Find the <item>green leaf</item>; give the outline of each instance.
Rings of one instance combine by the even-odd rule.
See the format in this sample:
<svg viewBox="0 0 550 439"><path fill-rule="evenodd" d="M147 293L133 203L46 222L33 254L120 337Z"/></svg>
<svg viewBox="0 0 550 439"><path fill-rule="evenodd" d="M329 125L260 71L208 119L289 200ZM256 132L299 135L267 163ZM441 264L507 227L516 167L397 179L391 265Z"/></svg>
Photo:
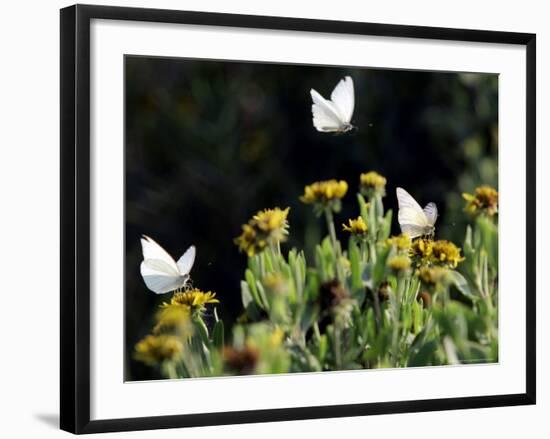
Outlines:
<svg viewBox="0 0 550 439"><path fill-rule="evenodd" d="M410 367L415 367L431 365L433 360L433 357L438 347L438 343L434 340L430 340L425 343L417 350L413 351L409 359L407 366Z"/></svg>
<svg viewBox="0 0 550 439"><path fill-rule="evenodd" d="M472 229L470 225L468 225L466 230L466 234L463 247L464 253L466 257L470 256L474 253L473 242L472 233Z"/></svg>
<svg viewBox="0 0 550 439"><path fill-rule="evenodd" d="M368 224L369 220L368 207L367 203L364 198L359 192L357 195L357 197L360 210L360 214L364 222Z"/></svg>
<svg viewBox="0 0 550 439"><path fill-rule="evenodd" d="M498 264L498 230L496 225L492 221L492 220L484 216L480 216L477 220L477 224L480 232L481 244L486 251L488 255L489 261L490 266L496 271Z"/></svg>
<svg viewBox="0 0 550 439"><path fill-rule="evenodd" d="M260 256L256 255L248 258L248 267L255 275L259 275L260 273L260 262L259 257Z"/></svg>
<svg viewBox="0 0 550 439"><path fill-rule="evenodd" d="M224 346L224 326L223 321L219 320L220 321L217 321L213 329L213 337L212 335L214 347L221 348Z"/></svg>
<svg viewBox="0 0 550 439"><path fill-rule="evenodd" d="M373 307L369 307L367 313L366 317L367 333L368 334L367 339L368 342L372 342L376 337L377 332L376 319L374 313Z"/></svg>
<svg viewBox="0 0 550 439"><path fill-rule="evenodd" d="M444 308L434 309L434 314L439 324L439 326L442 332L450 335L457 344L458 346L461 341L467 338L468 334L468 326L466 316L468 309L465 305L455 301L451 301L446 304Z"/></svg>
<svg viewBox="0 0 550 439"><path fill-rule="evenodd" d="M312 325L316 320L319 314L319 307L314 304L308 303L305 307L301 317L300 324L300 328L303 333L306 333Z"/></svg>
<svg viewBox="0 0 550 439"><path fill-rule="evenodd" d="M196 330L197 328L197 332L201 340L204 344L205 346L209 347L211 344L208 333L208 330L204 322L201 317L198 317L194 319L195 325Z"/></svg>
<svg viewBox="0 0 550 439"><path fill-rule="evenodd" d="M254 300L251 294L250 289L247 282L245 281L241 281L241 298L243 306L246 309L250 303Z"/></svg>
<svg viewBox="0 0 550 439"><path fill-rule="evenodd" d="M306 289L307 295L306 300L314 301L318 299L319 293L320 283L318 271L310 267L307 271Z"/></svg>
<svg viewBox="0 0 550 439"><path fill-rule="evenodd" d="M351 274L351 288L353 297L357 300L360 305L361 305L364 299L365 293L362 278L362 274L360 258L360 252L358 247L353 240L350 240L348 249L350 262Z"/></svg>
<svg viewBox="0 0 550 439"><path fill-rule="evenodd" d="M303 286L305 284L306 278L307 266L304 253L305 252L301 251L298 256L297 261L297 267L299 267L300 276L299 280Z"/></svg>
<svg viewBox="0 0 550 439"><path fill-rule="evenodd" d="M296 249L293 249L289 251L288 256L288 263L292 269L295 269L295 266L297 258Z"/></svg>
<svg viewBox="0 0 550 439"><path fill-rule="evenodd" d="M381 224L381 227L379 233L379 240L385 240L389 238L391 231L391 227L392 217L393 213L391 209L389 210L388 210Z"/></svg>
<svg viewBox="0 0 550 439"><path fill-rule="evenodd" d="M274 266L274 262L271 256L271 253L265 250L262 254L263 259L266 272L271 273L275 271Z"/></svg>
<svg viewBox="0 0 550 439"><path fill-rule="evenodd" d="M376 204L374 203L370 203L368 209L368 233L370 237L374 240L378 239L377 238L377 231L378 233L377 225Z"/></svg>
<svg viewBox="0 0 550 439"><path fill-rule="evenodd" d="M265 290L261 282L258 280L256 284L257 289L259 298L260 300L264 305L264 309L268 310L269 308L269 302L266 295Z"/></svg>
<svg viewBox="0 0 550 439"><path fill-rule="evenodd" d="M453 270L448 270L447 276L451 283L453 285L465 296L471 300L475 300L477 298L470 287L467 281L462 274L458 272Z"/></svg>
<svg viewBox="0 0 550 439"><path fill-rule="evenodd" d="M421 304L416 300L414 300L411 305L412 309L413 323L413 330L414 334L418 334L422 329L423 312L423 308Z"/></svg>
<svg viewBox="0 0 550 439"><path fill-rule="evenodd" d="M326 237L322 242L322 246L323 256L324 260L330 263L332 263L333 259L334 259L335 249L333 249L332 243L329 237Z"/></svg>
<svg viewBox="0 0 550 439"><path fill-rule="evenodd" d="M386 246L380 246L378 249L377 257L373 272L372 279L373 286L376 291L381 283L384 279L386 271L386 261L390 252L391 248Z"/></svg>
<svg viewBox="0 0 550 439"><path fill-rule="evenodd" d="M321 246L317 245L315 251L315 261L317 269L320 275L322 281L326 281L330 278L329 273L326 272L323 257L323 252Z"/></svg>
<svg viewBox="0 0 550 439"><path fill-rule="evenodd" d="M258 292L257 285L255 277L253 273L249 268L245 272L245 278L248 284L249 290L254 300L254 303L262 309L266 309L264 304L260 298L260 296Z"/></svg>
<svg viewBox="0 0 550 439"><path fill-rule="evenodd" d="M328 349L328 340L327 335L324 334L320 336L318 348L318 352L317 357L322 366L323 362L324 363Z"/></svg>
<svg viewBox="0 0 550 439"><path fill-rule="evenodd" d="M282 274L283 274L288 286L288 299L291 304L295 304L297 300L296 292L296 283L294 274L290 266L285 264L282 268Z"/></svg>

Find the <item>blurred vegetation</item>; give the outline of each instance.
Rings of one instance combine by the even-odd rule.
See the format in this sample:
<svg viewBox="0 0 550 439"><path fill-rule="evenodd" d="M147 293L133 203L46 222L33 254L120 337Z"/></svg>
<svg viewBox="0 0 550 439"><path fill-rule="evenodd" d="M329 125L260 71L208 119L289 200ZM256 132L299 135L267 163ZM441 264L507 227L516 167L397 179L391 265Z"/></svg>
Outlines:
<svg viewBox="0 0 550 439"><path fill-rule="evenodd" d="M334 178L354 184L360 173L374 168L388 178L386 206L396 212L395 186L405 187L422 205L434 200L440 213L435 236L462 244L468 220L460 194L473 191L481 183L497 186L498 79L496 75L445 73L186 60L127 56L125 61L126 167L126 379L149 379L172 374L134 360L134 345L155 326L157 306L167 298L156 296L144 287L138 268L142 259L139 237L146 232L176 258L191 244L197 245L197 259L191 274L195 285L218 294L217 315L207 306L200 314L210 344L216 327L218 336L210 368L225 368L233 360L238 367L243 358L253 358L269 344L263 320L227 334L243 311L241 280L250 260L236 249L232 239L241 233L241 225L258 210L272 206L290 207L290 234L285 247L303 249L303 260L314 261L328 230L299 199L307 183ZM334 136L317 132L312 126L309 88L315 88L326 97L344 74L354 77L356 100L353 122L359 129L351 135ZM358 214L351 190L336 218L337 225ZM269 364L277 366L276 371L287 370L290 360L285 351L261 370L270 371ZM246 352L249 337L259 340L253 352ZM398 234L397 222L393 220L387 233ZM336 239L345 241L341 226L335 228ZM225 328L224 352L219 339L221 327ZM283 332L281 342L289 335Z"/></svg>

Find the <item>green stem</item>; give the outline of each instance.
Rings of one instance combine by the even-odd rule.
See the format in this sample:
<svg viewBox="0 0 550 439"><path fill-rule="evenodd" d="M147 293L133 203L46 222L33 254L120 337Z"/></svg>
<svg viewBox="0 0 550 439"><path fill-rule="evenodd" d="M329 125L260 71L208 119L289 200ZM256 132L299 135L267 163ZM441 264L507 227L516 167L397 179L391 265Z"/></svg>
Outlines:
<svg viewBox="0 0 550 439"><path fill-rule="evenodd" d="M336 318L334 324L334 346L335 360L336 370L342 370L342 360L341 347L342 349L341 342L341 326L338 318Z"/></svg>
<svg viewBox="0 0 550 439"><path fill-rule="evenodd" d="M378 225L378 221L383 217L384 208L383 207L382 197L378 194L376 194L375 197L376 209L376 213L377 229L379 229Z"/></svg>
<svg viewBox="0 0 550 439"><path fill-rule="evenodd" d="M281 254L280 247L280 242L278 241L275 243L270 243L270 248L271 252L272 260L274 267L277 271L280 271L280 262L279 258Z"/></svg>
<svg viewBox="0 0 550 439"><path fill-rule="evenodd" d="M317 321L315 321L313 325L313 331L314 337L318 340L320 340L321 336L319 326Z"/></svg>
<svg viewBox="0 0 550 439"><path fill-rule="evenodd" d="M376 249L375 242L371 241L369 243L369 259L373 265L376 261Z"/></svg>
<svg viewBox="0 0 550 439"><path fill-rule="evenodd" d="M166 375L167 375L169 379L178 379L179 377L176 370L176 367L173 361L166 361L163 366L164 371Z"/></svg>
<svg viewBox="0 0 550 439"><path fill-rule="evenodd" d="M333 248L335 252L336 260L336 271L338 280L343 284L344 280L344 277L341 265L341 256L342 258L341 249L339 243L337 240L334 223L333 213L330 207L326 207L325 210L325 215L331 241Z"/></svg>
<svg viewBox="0 0 550 439"><path fill-rule="evenodd" d="M371 289L373 297L375 314L375 319L378 331L381 327L381 310L380 303L378 295L378 291L376 291L373 289Z"/></svg>
<svg viewBox="0 0 550 439"><path fill-rule="evenodd" d="M360 241L360 245L361 257L362 262L366 263L369 259L368 250L367 245L365 239L361 239Z"/></svg>
<svg viewBox="0 0 550 439"><path fill-rule="evenodd" d="M402 302L404 291L404 281L401 275L398 279L397 290L394 297L392 301L392 305L394 317L392 339L392 348L395 365L399 367L399 337L401 320L400 317Z"/></svg>

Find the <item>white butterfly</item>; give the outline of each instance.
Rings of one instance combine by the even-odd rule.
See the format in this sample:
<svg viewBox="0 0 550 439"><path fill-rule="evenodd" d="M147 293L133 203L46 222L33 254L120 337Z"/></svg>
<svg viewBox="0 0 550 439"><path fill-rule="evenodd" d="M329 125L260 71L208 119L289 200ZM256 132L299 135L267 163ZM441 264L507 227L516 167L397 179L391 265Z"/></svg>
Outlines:
<svg viewBox="0 0 550 439"><path fill-rule="evenodd" d="M435 234L435 223L437 219L438 213L436 204L432 202L428 203L423 210L412 196L399 186L396 190L399 208L398 215L398 221L400 225L402 233L409 235L411 239L422 236Z"/></svg>
<svg viewBox="0 0 550 439"><path fill-rule="evenodd" d="M355 127L351 124L351 120L354 110L354 87L352 78L347 76L339 82L334 89L331 95L331 100L324 99L316 90L312 89L310 91L313 102L312 106L313 122L316 129L321 132L327 132L346 133Z"/></svg>
<svg viewBox="0 0 550 439"><path fill-rule="evenodd" d="M189 275L195 259L196 250L194 246L190 246L177 262L158 244L154 240L144 234L141 242L144 259L140 267L141 274L147 287L158 295L181 288L185 286L189 280Z"/></svg>

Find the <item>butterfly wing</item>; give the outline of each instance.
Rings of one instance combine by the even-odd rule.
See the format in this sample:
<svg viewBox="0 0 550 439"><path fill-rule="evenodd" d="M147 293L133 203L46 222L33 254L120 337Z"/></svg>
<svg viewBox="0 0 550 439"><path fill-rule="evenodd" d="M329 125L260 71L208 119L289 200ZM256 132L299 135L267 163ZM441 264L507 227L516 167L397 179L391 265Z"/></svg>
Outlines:
<svg viewBox="0 0 550 439"><path fill-rule="evenodd" d="M196 254L196 250L195 246L190 246L186 251L179 259L177 262L177 264L179 271L182 275L186 275L190 272L194 262Z"/></svg>
<svg viewBox="0 0 550 439"><path fill-rule="evenodd" d="M333 103L325 99L315 90L311 88L310 92L313 102L312 107L313 123L316 129L321 132L337 132L343 130L344 124L340 115Z"/></svg>
<svg viewBox="0 0 550 439"><path fill-rule="evenodd" d="M186 283L187 276L183 276L169 264L162 260L154 259L148 259L141 262L140 271L146 285L149 289L157 294L162 294L182 287Z"/></svg>
<svg viewBox="0 0 550 439"><path fill-rule="evenodd" d="M347 76L340 81L334 89L331 95L331 100L340 115L342 122L349 124L353 115L354 107L354 85L351 76Z"/></svg>
<svg viewBox="0 0 550 439"><path fill-rule="evenodd" d="M432 202L430 202L425 206L423 210L427 218L428 222L429 225L433 227L434 226L438 216L438 212L436 204Z"/></svg>
<svg viewBox="0 0 550 439"><path fill-rule="evenodd" d="M162 261L168 265L176 272L178 272L178 268L176 263L172 257L157 243L151 238L143 234L141 241L143 256L144 260L152 259Z"/></svg>
<svg viewBox="0 0 550 439"><path fill-rule="evenodd" d="M398 187L396 193L398 200L399 209L398 214L398 219L402 232L407 234L412 238L421 236L427 233L429 226L428 219L425 213L421 207L408 192L403 189Z"/></svg>

